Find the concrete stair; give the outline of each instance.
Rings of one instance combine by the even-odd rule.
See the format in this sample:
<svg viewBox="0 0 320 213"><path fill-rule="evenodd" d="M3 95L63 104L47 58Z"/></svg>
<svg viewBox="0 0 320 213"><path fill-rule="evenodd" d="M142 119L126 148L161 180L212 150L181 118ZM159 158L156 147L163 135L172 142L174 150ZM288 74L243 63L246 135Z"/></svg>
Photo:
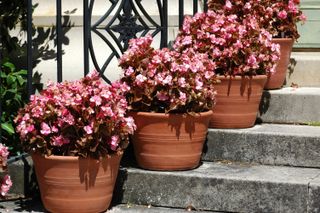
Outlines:
<svg viewBox="0 0 320 213"><path fill-rule="evenodd" d="M190 171L166 172L147 171L136 168L123 168L120 173L120 178L117 186L119 187L117 196L121 196L122 203L129 203L145 205L151 205L176 208L184 208L191 206L199 210L231 212L295 212L299 213L304 212L319 212L320 208L319 196L320 190L320 169L272 166L245 164L228 164L213 162L205 162L198 168Z"/></svg>
<svg viewBox="0 0 320 213"><path fill-rule="evenodd" d="M301 167L309 167L320 168L320 127L297 125L269 124L262 124L246 129L209 129L208 138L204 151L203 160L208 161L225 161L251 163L274 165L283 165Z"/></svg>
<svg viewBox="0 0 320 213"><path fill-rule="evenodd" d="M260 116L259 116L262 122L277 123L292 123L299 124L316 123L320 124L320 111L318 106L320 102L320 87L304 87L300 88L287 87L277 90L268 90L264 91L259 110Z"/></svg>

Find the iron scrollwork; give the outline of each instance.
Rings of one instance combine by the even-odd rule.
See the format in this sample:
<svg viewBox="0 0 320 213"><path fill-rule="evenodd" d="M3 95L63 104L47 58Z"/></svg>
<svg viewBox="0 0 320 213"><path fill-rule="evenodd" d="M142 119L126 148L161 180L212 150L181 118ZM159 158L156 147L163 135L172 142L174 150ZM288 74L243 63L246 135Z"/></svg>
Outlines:
<svg viewBox="0 0 320 213"><path fill-rule="evenodd" d="M150 16L142 5L142 0L109 0L111 5L106 13L93 24L89 24L90 30L87 31L89 43L89 49L92 61L97 71L99 71L102 77L106 82L110 83L110 81L104 74L108 66L113 59L118 59L128 47L129 41L131 38L135 38L139 36L144 36L149 33L154 37L155 36L160 33L160 48L167 46L167 30L168 26L167 15L167 0L154 0L158 7L160 22L159 24ZM92 33L94 33L104 41L110 49L111 53L104 62L102 66L98 64L92 39ZM91 0L89 4L88 11L89 23L91 23L92 12L94 4L94 0ZM107 33L107 36L104 34Z"/></svg>

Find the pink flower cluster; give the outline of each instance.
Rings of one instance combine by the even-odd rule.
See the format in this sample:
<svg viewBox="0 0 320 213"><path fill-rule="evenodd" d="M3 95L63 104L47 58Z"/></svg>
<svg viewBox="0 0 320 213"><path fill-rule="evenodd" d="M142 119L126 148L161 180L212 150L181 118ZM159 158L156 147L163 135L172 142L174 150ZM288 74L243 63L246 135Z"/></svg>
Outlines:
<svg viewBox="0 0 320 213"><path fill-rule="evenodd" d="M7 147L1 143L0 144L0 160L1 164L0 167L0 171L7 173L7 159L9 155L8 147ZM0 190L0 194L1 196L5 196L8 192L10 189L12 185L12 182L10 176L7 174L5 174L3 178L2 176L0 179L0 185L1 183Z"/></svg>
<svg viewBox="0 0 320 213"><path fill-rule="evenodd" d="M174 46L175 50L183 54L191 49L195 52L202 53L207 53L212 61L212 65L216 74L233 75L251 75L271 73L274 71L277 62L279 58L279 46L271 42L272 36L266 30L260 29L257 20L254 18L239 22L236 15L225 15L211 11L205 13L199 13L192 17L186 17L183 26L176 39Z"/></svg>
<svg viewBox="0 0 320 213"><path fill-rule="evenodd" d="M129 48L123 55L120 60L120 65L124 71L124 77L120 80L126 83L131 89L125 93L131 110L136 111L169 112L200 112L212 109L215 101L215 92L212 84L216 81L214 70L216 65L211 61L206 53L195 53L192 48L182 53L170 50L166 48L160 49L151 48L152 39L151 35L144 37L131 40Z"/></svg>
<svg viewBox="0 0 320 213"><path fill-rule="evenodd" d="M78 81L49 84L47 89L42 92L39 96L31 96L29 104L19 111L18 116L14 119L17 125L16 130L19 134L24 146L28 152L36 152L47 155L67 155L88 157L87 156L97 157L120 150L125 147L128 141L128 135L133 133L136 128L132 118L125 116L127 107L127 103L123 93L130 89L127 85L116 82L111 85L104 84L101 80L97 72L92 72L87 76Z"/></svg>
<svg viewBox="0 0 320 213"><path fill-rule="evenodd" d="M1 196L6 196L10 189L12 185L12 183L11 179L9 175L6 175L2 178L1 183L0 192Z"/></svg>
<svg viewBox="0 0 320 213"><path fill-rule="evenodd" d="M258 21L260 28L264 28L269 32L275 37L299 38L299 34L297 30L297 22L306 22L306 17L299 8L300 0L209 0L208 5L209 9L228 15L236 15L241 20L246 19L250 19L254 18Z"/></svg>

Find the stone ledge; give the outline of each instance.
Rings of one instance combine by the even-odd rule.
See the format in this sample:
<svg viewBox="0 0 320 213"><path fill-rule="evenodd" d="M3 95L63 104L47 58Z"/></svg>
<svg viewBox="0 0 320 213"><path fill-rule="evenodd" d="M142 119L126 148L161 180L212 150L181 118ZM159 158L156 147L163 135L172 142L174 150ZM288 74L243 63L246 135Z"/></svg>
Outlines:
<svg viewBox="0 0 320 213"><path fill-rule="evenodd" d="M108 212L109 213L152 213L177 213L194 212L194 211L198 213L214 213L213 211L207 212L209 211L204 211L181 209L168 208L149 206L135 205L131 205L129 204L125 205L121 204L123 205L118 205L111 208Z"/></svg>
<svg viewBox="0 0 320 213"><path fill-rule="evenodd" d="M320 127L296 125L260 124L248 129L209 129L208 137L204 152L202 159L208 161L217 161L221 160L274 165L284 165L302 167L313 167L320 168Z"/></svg>
<svg viewBox="0 0 320 213"><path fill-rule="evenodd" d="M35 174L33 171L33 162L30 156L26 154L13 158L9 159L8 162L8 168L13 184L12 188L10 189L8 197L11 198L22 198L35 195L36 185L36 179Z"/></svg>
<svg viewBox="0 0 320 213"><path fill-rule="evenodd" d="M305 87L297 88L288 87L277 90L268 90L264 91L261 102L259 112L260 110L260 118L262 122L273 123L296 123L303 124L311 122L320 122L320 110L316 107L320 102L320 88Z"/></svg>
<svg viewBox="0 0 320 213"><path fill-rule="evenodd" d="M178 208L184 208L190 205L200 210L238 212L301 212L314 211L313 207L307 204L320 202L317 197L309 196L309 185L312 180L320 174L320 169L313 169L282 167L246 165L242 164L238 165L234 164L229 165L218 163L211 163L205 162L198 168L192 171L170 172L162 172L148 171L135 168L123 168L120 173L118 189L116 194L122 203L127 203Z"/></svg>
<svg viewBox="0 0 320 213"><path fill-rule="evenodd" d="M320 87L320 78L318 77L320 74L320 52L292 52L291 57L291 63L288 70L286 78L285 86L290 86L293 84L297 85L300 87Z"/></svg>

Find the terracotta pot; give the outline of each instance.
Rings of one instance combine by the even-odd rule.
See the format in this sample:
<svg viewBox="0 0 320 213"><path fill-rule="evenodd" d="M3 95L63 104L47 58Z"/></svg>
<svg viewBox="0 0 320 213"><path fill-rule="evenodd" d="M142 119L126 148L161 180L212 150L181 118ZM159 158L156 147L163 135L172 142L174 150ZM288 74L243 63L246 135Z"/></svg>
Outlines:
<svg viewBox="0 0 320 213"><path fill-rule="evenodd" d="M264 86L267 79L267 75L260 75L252 77L242 77L238 76L230 78L231 77L220 76L221 83L214 86L217 91L217 97L216 95L217 102L213 110L213 115L209 125L209 127L214 128L248 128L253 126L255 122Z"/></svg>
<svg viewBox="0 0 320 213"><path fill-rule="evenodd" d="M99 160L89 158L85 159L69 156L57 156L43 157L39 155L32 155L38 182L40 188L41 198L45 208L50 212L57 213L95 213L105 211L109 206L112 198L113 190L118 172L120 160L121 160L122 154L115 154Z"/></svg>
<svg viewBox="0 0 320 213"><path fill-rule="evenodd" d="M286 77L288 66L290 62L290 58L294 41L292 38L273 38L272 41L280 45L280 59L277 64L275 72L273 74L269 74L267 82L265 86L265 89L277 89L282 87L284 83Z"/></svg>
<svg viewBox="0 0 320 213"><path fill-rule="evenodd" d="M212 115L212 111L207 112L197 113L195 115L179 114L174 114L139 112L130 114L133 116L137 126L137 129L132 138L133 145L136 158L138 165L142 168L152 170L165 170L169 171L176 170L185 170L192 169L198 166L199 164L204 142L206 138L209 121Z"/></svg>

